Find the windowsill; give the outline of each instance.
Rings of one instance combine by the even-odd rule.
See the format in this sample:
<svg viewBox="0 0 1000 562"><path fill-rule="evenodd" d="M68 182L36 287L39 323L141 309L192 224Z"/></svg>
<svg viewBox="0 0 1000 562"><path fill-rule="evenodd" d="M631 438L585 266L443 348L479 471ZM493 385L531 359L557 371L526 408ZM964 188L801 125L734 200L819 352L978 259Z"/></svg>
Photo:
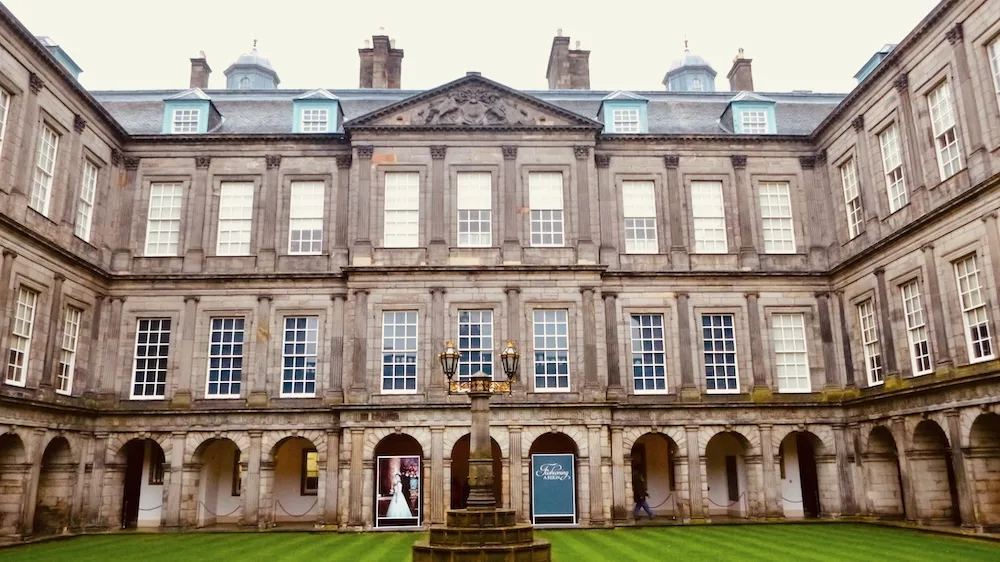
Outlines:
<svg viewBox="0 0 1000 562"><path fill-rule="evenodd" d="M879 387L884 386L885 382L884 379L883 381L871 382L873 381L868 381L868 387L871 388Z"/></svg>
<svg viewBox="0 0 1000 562"><path fill-rule="evenodd" d="M740 395L740 389L736 389L734 390L705 390L705 393L709 395Z"/></svg>
<svg viewBox="0 0 1000 562"><path fill-rule="evenodd" d="M202 399L209 400L237 400L243 397L240 395L206 395Z"/></svg>
<svg viewBox="0 0 1000 562"><path fill-rule="evenodd" d="M811 394L813 390L809 389L778 389L776 393L783 394Z"/></svg>
<svg viewBox="0 0 1000 562"><path fill-rule="evenodd" d="M4 383L5 385L20 388L24 388L26 387L26 383L22 381L22 382L13 381L7 380L5 380Z"/></svg>
<svg viewBox="0 0 1000 562"><path fill-rule="evenodd" d="M633 394L637 396L646 396L667 395L671 394L668 388L663 390L657 390L651 391L641 390L643 391L637 390L633 390Z"/></svg>
<svg viewBox="0 0 1000 562"><path fill-rule="evenodd" d="M162 396L130 396L129 399L131 401L164 401L166 397Z"/></svg>
<svg viewBox="0 0 1000 562"><path fill-rule="evenodd" d="M307 398L307 399L311 398L315 398L317 395L314 393L302 394L279 394L278 398L282 399L286 398L295 399Z"/></svg>
<svg viewBox="0 0 1000 562"><path fill-rule="evenodd" d="M986 356L979 358L969 358L969 365L992 361L996 359L996 357L992 355Z"/></svg>

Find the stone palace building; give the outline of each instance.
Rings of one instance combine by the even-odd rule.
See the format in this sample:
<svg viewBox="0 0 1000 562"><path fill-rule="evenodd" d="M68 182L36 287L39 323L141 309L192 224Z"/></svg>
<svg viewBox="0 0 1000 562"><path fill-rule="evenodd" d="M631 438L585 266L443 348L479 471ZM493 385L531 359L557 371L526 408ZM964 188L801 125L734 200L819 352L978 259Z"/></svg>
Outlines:
<svg viewBox="0 0 1000 562"><path fill-rule="evenodd" d="M358 89L280 90L277 69L255 49L225 69L226 89L208 89L210 66L204 56L191 60L190 87L166 91L86 91L76 79L81 69L53 40L35 36L0 5L0 350L0 535L9 539L92 529L303 525L331 530L384 527L387 510L409 509L416 527L443 522L446 509L465 505L470 415L467 396L451 393L436 356L453 339L463 354L457 378L502 372L497 355L508 338L523 352L513 392L494 397L492 427L497 500L527 522L539 516L533 454L566 455L574 491L566 512L548 522L595 527L631 522L633 480L644 478L656 516L679 521L864 517L986 529L1000 525L1000 0L943 0L907 37L873 55L848 95L755 91L750 60L739 51L728 74L728 91L716 91L716 70L688 51L665 72L663 91L591 91L588 54L560 33L552 40L545 91L520 91L470 72L429 91L401 90L403 51L384 34L361 50Z"/></svg>

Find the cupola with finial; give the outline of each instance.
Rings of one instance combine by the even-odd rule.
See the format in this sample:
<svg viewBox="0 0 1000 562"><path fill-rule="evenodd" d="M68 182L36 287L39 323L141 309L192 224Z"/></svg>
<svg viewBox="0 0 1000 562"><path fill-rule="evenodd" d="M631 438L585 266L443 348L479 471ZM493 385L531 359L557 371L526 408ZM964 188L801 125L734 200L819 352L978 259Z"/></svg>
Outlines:
<svg viewBox="0 0 1000 562"><path fill-rule="evenodd" d="M244 53L231 65L224 72L226 79L226 89L232 89L257 90L274 89L280 84L280 80L275 70L268 59L257 52L257 39L253 39L253 49L248 53Z"/></svg>
<svg viewBox="0 0 1000 562"><path fill-rule="evenodd" d="M687 37L684 41L684 54L682 58L674 60L666 73L662 82L668 91L702 91L711 92L715 91L715 83L716 71L701 57L690 53Z"/></svg>

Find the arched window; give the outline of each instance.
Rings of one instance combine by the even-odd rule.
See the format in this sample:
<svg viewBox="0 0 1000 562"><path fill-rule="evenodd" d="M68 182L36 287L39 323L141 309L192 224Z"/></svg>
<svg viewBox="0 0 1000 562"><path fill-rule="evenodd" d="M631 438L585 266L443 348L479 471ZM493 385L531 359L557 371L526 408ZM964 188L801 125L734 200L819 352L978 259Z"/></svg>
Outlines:
<svg viewBox="0 0 1000 562"><path fill-rule="evenodd" d="M700 78L695 77L691 79L691 91L703 91L703 86L702 82Z"/></svg>
<svg viewBox="0 0 1000 562"><path fill-rule="evenodd" d="M250 89L251 85L251 81L250 77L244 77L240 80L239 85L239 89Z"/></svg>

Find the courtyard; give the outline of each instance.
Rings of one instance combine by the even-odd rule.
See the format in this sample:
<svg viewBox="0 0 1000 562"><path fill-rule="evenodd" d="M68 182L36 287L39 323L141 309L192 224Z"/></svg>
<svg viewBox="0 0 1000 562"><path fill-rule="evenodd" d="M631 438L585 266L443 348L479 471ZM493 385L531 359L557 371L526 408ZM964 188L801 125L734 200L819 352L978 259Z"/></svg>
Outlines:
<svg viewBox="0 0 1000 562"><path fill-rule="evenodd" d="M983 540L873 525L848 523L812 524L736 525L624 528L612 530L544 530L537 534L553 543L554 561L573 562L615 560L772 560L827 561L867 560L910 562L920 560L947 561L991 561L1000 559L1000 543ZM358 534L294 532L234 533L147 534L140 533L85 536L8 548L0 551L0 557L6 562L26 562L68 560L87 562L139 560L146 562L186 560L213 561L249 560L286 561L298 560L399 561L409 560L411 543L425 535L418 533L370 533Z"/></svg>

